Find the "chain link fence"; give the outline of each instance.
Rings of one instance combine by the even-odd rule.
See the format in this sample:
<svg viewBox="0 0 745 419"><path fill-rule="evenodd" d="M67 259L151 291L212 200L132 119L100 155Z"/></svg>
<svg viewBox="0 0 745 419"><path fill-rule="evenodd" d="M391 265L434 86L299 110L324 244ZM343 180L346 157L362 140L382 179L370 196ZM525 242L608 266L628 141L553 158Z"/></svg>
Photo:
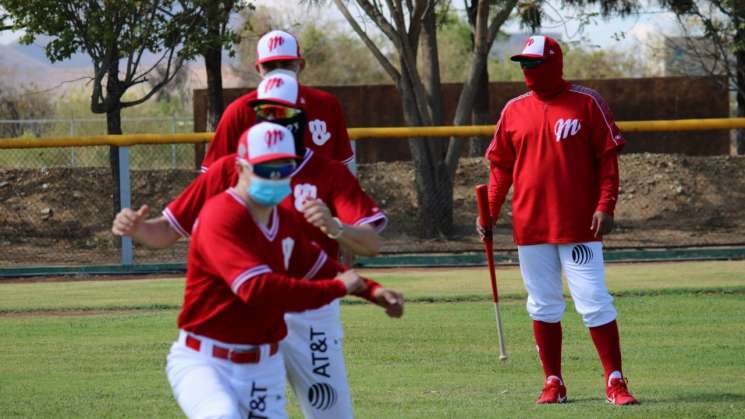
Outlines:
<svg viewBox="0 0 745 419"><path fill-rule="evenodd" d="M120 241L108 231L114 216L113 205L114 186L110 162L110 147L106 146L56 148L0 149L0 263L2 267L71 265L103 265L120 263ZM156 213L195 177L195 146L191 144L169 144L165 145L138 145L129 148L129 159L133 205L149 204ZM0 120L0 138L20 137L29 139L51 137L106 135L106 119L47 119L43 120ZM122 129L126 134L149 133L177 134L193 132L192 117L173 117L161 118L122 118ZM184 261L188 243L184 241L172 249L156 251L135 245L135 263Z"/></svg>

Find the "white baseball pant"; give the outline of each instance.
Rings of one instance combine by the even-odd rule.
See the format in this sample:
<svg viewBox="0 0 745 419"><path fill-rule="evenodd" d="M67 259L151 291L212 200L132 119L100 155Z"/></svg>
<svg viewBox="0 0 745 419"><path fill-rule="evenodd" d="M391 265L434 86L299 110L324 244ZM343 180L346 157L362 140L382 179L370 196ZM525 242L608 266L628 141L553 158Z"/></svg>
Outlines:
<svg viewBox="0 0 745 419"><path fill-rule="evenodd" d="M335 301L326 306L300 313L289 313L284 316L288 329L288 336L280 342L280 350L284 358L288 381L294 392L306 419L353 419L352 400L347 378L342 347L343 341L343 331L340 319L339 300Z"/></svg>
<svg viewBox="0 0 745 419"><path fill-rule="evenodd" d="M592 242L565 244L547 244L518 246L519 264L525 287L528 293L527 310L532 319L550 323L560 322L563 317L566 306L563 296L562 277L562 269L567 279L567 285L577 311L582 317L584 324L588 327L594 327L606 324L616 319L617 313L611 296L605 284L602 242Z"/></svg>
<svg viewBox="0 0 745 419"><path fill-rule="evenodd" d="M284 364L281 352L271 355L269 345L260 345L260 360L256 363L236 363L212 356L213 345L235 350L247 349L247 345L237 345L220 342L202 336L190 334L201 342L199 352L185 345L187 332L181 331L178 339L172 346L167 358L166 373L177 402L189 419L286 419L285 376Z"/></svg>

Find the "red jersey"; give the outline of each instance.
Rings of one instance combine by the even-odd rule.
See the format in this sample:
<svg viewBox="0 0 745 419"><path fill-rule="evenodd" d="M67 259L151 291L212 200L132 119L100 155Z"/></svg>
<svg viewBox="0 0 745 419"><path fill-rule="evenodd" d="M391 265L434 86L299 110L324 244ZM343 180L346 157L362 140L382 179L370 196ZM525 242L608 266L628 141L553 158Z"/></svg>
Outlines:
<svg viewBox="0 0 745 419"><path fill-rule="evenodd" d="M321 199L329 208L332 214L345 224L354 225L370 224L380 231L386 226L387 218L377 205L362 189L356 179L343 164L307 150L305 157L294 173L291 179L292 194L280 203L281 207L300 214L304 200L311 198ZM189 237L193 225L205 201L237 183L238 175L235 168L235 154L231 154L216 161L209 169L194 180L175 200L168 204L163 214L174 229L185 237ZM307 236L318 244L330 255L338 256L339 246L337 241L329 238L319 229L304 220L301 227Z"/></svg>
<svg viewBox="0 0 745 419"><path fill-rule="evenodd" d="M332 159L347 164L353 161L354 157L340 104L334 96L327 92L317 89L300 85L299 90L299 106L306 111L307 124L304 136L306 147ZM219 122L202 164L202 172L221 157L236 152L240 135L255 124L255 113L249 103L256 98L256 90L240 97L227 106Z"/></svg>
<svg viewBox="0 0 745 419"><path fill-rule="evenodd" d="M519 245L550 243L557 244L598 240L590 229L593 213L598 210L612 214L618 195L617 155L625 142L606 103L598 93L589 88L573 85L548 101L542 101L531 91L507 103L496 126L496 131L486 155L492 166L492 183L501 170L514 180L512 210L514 240Z"/></svg>
<svg viewBox="0 0 745 419"><path fill-rule="evenodd" d="M320 307L346 294L344 282L332 278L343 268L318 247L306 239L295 216L282 208L273 208L268 226L256 222L242 198L231 189L216 196L206 203L194 228L189 250L184 302L177 324L181 329L229 343L254 345L277 342L287 334L284 318L285 312L297 312ZM311 281L298 279L315 277L330 278Z"/></svg>

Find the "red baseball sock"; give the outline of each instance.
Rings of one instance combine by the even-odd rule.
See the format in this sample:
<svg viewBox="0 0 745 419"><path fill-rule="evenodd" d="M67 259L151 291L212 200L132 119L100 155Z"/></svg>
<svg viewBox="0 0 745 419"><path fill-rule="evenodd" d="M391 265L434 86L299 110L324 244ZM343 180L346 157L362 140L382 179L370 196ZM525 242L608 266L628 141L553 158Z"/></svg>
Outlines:
<svg viewBox="0 0 745 419"><path fill-rule="evenodd" d="M550 323L533 320L533 327L534 335L543 369L546 377L553 375L561 378L561 360L562 338L562 330L561 323Z"/></svg>
<svg viewBox="0 0 745 419"><path fill-rule="evenodd" d="M615 370L621 372L622 362L620 346L620 341L617 322L614 320L609 323L596 327L589 328L591 336L599 356L605 372L606 384L609 376Z"/></svg>

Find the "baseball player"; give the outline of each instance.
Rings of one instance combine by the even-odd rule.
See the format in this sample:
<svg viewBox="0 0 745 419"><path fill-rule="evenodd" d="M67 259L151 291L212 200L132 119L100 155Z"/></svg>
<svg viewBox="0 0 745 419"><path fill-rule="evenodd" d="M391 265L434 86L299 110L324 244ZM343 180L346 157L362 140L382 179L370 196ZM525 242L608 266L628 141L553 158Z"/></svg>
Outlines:
<svg viewBox="0 0 745 419"><path fill-rule="evenodd" d="M385 226L387 219L377 206L362 190L353 175L340 163L306 149L305 154L291 180L292 195L279 205L303 216L306 235L321 246L329 255L337 255L340 244L358 254L375 255L379 246L378 232ZM281 342L280 348L284 355L289 380L307 418L345 418L353 416L352 403L347 381L342 349L343 337L337 301L321 309L286 315L289 332L287 338ZM208 199L236 183L238 176L235 163L236 155L232 154L218 160L163 211L164 217L143 222L145 214L135 215L131 210L123 211L114 222L114 228L124 230L138 240L155 247L174 243L179 236L189 237L203 203ZM272 117L258 106L271 104L294 103L297 99L297 82L282 75L277 76L284 79L283 83L272 82L270 78L263 80L258 89L259 95L253 103L259 117ZM384 307L391 316L400 316L403 305L403 298L394 291L379 287L370 293L373 301ZM279 116L292 114L291 110L277 111ZM302 147L302 139L296 136L296 146ZM264 89L266 83L280 88Z"/></svg>
<svg viewBox="0 0 745 419"><path fill-rule="evenodd" d="M566 388L561 371L562 319L565 309L562 291L562 269L566 275L568 287L576 308L589 330L605 372L606 401L618 405L636 404L637 400L629 393L622 371L620 343L613 300L605 285L602 239L613 228L613 214L619 189L618 154L625 142L606 103L598 93L588 88L567 83L563 78L562 50L556 41L546 36L531 36L521 53L510 58L520 63L529 92L511 100L504 107L486 157L490 163L489 202L492 219L496 221L510 186L514 184L512 207L514 240L517 244L522 277L528 293L527 310L533 320L534 335L545 375L544 389L536 403L561 403L566 401Z"/></svg>
<svg viewBox="0 0 745 419"><path fill-rule="evenodd" d="M290 192L290 178L296 167L296 155L292 134L282 126L266 122L254 126L241 140L235 162L238 179L236 186L215 196L205 204L194 228L190 246L183 308L178 318L179 336L168 355L166 372L178 404L189 418L285 418L284 365L277 344L287 333L283 314L319 307L347 294L366 291L366 284L356 273L346 270L305 237L302 226L296 216L278 205Z"/></svg>
<svg viewBox="0 0 745 419"><path fill-rule="evenodd" d="M306 110L307 123L305 133L305 145L316 153L344 163L353 171L354 157L340 104L334 96L324 91L301 85L299 95L299 106ZM250 103L256 99L257 91L253 91L240 97L227 106L219 122L202 164L203 171L221 157L235 152L239 136L255 123L256 115ZM296 38L287 32L274 30L261 37L257 44L257 69L263 78L272 75L283 74L297 79L305 64Z"/></svg>

